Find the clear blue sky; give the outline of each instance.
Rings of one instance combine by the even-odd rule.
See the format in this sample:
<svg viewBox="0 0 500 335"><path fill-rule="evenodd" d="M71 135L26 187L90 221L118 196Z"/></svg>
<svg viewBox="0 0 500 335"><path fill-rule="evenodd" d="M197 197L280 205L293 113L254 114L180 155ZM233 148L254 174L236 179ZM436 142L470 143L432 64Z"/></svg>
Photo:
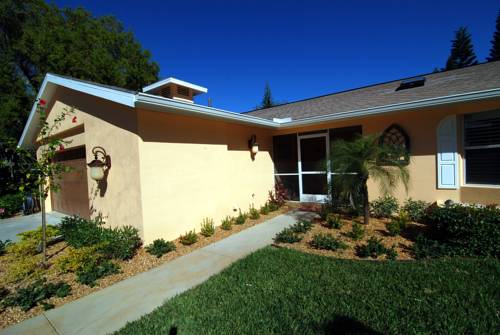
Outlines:
<svg viewBox="0 0 500 335"><path fill-rule="evenodd" d="M261 101L266 80L270 84L274 98L283 103L343 90L429 72L444 65L449 52L453 32L461 25L467 26L471 32L476 53L481 63L488 54L497 13L500 8L500 1L426 0L389 0L297 1L292 0L274 1L206 1L176 0L172 1L88 0L55 0L60 7L84 7L97 16L114 15L130 30L161 66L160 78L172 76L207 87L209 93L196 99L198 103L207 104L207 96L212 98L214 107L235 111L249 111Z"/></svg>

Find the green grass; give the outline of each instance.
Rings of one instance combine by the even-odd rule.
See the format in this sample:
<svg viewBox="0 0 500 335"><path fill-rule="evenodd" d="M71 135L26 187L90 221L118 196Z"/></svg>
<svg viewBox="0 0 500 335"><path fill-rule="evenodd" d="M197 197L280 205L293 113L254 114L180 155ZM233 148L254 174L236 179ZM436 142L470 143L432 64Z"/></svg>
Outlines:
<svg viewBox="0 0 500 335"><path fill-rule="evenodd" d="M203 284L176 297L154 311L120 330L117 334L168 334L174 328L181 334L272 334L346 333L347 329L356 334L459 334L463 333L476 334L499 333L500 293L500 261L492 259L443 259L428 261L411 262L342 260L310 255L288 249L275 249L268 247L245 258Z"/></svg>

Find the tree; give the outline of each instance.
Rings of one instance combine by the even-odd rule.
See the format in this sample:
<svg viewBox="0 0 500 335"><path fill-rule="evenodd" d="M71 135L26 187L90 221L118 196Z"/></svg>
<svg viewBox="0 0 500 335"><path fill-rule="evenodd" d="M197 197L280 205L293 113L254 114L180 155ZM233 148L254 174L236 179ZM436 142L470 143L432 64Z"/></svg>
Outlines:
<svg viewBox="0 0 500 335"><path fill-rule="evenodd" d="M19 138L35 95L39 88L45 75L49 72L136 90L158 79L159 66L151 58L150 53L142 48L131 32L125 31L121 23L111 16L95 17L83 8L71 9L60 9L54 5L48 5L42 0L4 0L0 4L0 136Z"/></svg>
<svg viewBox="0 0 500 335"><path fill-rule="evenodd" d="M473 47L472 43L471 36L466 27L460 27L455 33L455 38L452 42L452 46L450 54L446 63L445 70L449 70L461 68L477 64L477 60Z"/></svg>
<svg viewBox="0 0 500 335"><path fill-rule="evenodd" d="M499 10L496 20L496 29L494 33L493 38L491 41L492 46L491 47L489 56L487 59L488 62L499 60L500 60L500 12Z"/></svg>
<svg viewBox="0 0 500 335"><path fill-rule="evenodd" d="M55 137L55 133L67 116L73 113L73 108L69 109L65 109L58 115L54 119L50 124L47 120L47 115L45 109L46 102L42 100L37 101L36 110L40 117L39 125L40 126L38 154L34 155L29 151L22 148L18 149L17 154L18 160L17 165L17 169L23 172L20 182L19 190L23 192L27 190L34 191L39 194L42 219L42 243L43 262L45 265L47 259L46 250L46 222L45 201L50 191L57 192L59 189L58 181L62 174L69 171L69 168L55 160L57 153L64 150L64 145L69 142Z"/></svg>
<svg viewBox="0 0 500 335"><path fill-rule="evenodd" d="M259 107L260 108L268 108L272 107L276 104L273 99L270 87L268 83L267 82L265 86L264 95L262 101Z"/></svg>
<svg viewBox="0 0 500 335"><path fill-rule="evenodd" d="M367 182L370 177L379 183L383 193L387 193L393 190L400 180L407 190L409 179L409 173L407 167L407 162L401 159L406 153L399 148L380 144L380 135L369 135L365 136L360 136L353 141L338 140L333 143L330 156L332 158L330 164L332 171L338 175L335 186L339 187L341 192L350 193L360 192L362 196L364 221L365 225L369 223L369 198Z"/></svg>

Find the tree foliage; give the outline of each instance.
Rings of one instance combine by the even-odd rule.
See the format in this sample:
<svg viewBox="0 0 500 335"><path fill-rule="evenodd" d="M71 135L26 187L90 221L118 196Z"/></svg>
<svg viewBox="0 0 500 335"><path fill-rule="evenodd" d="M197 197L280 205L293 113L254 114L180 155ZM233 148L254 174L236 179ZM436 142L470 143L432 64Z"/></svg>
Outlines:
<svg viewBox="0 0 500 335"><path fill-rule="evenodd" d="M359 192L363 198L364 223L367 224L369 220L369 209L367 180L371 178L377 182L383 193L388 193L392 191L400 181L407 189L409 180L409 173L407 167L407 161L400 158L406 155L401 148L380 144L380 135L368 135L366 136L360 136L353 141L338 140L333 143L330 156L332 158L330 164L332 171L337 174L336 188L337 186L340 192L353 193Z"/></svg>
<svg viewBox="0 0 500 335"><path fill-rule="evenodd" d="M268 108L272 107L276 104L273 99L270 87L268 83L266 83L264 91L264 95L261 103L259 107L260 108Z"/></svg>
<svg viewBox="0 0 500 335"><path fill-rule="evenodd" d="M150 53L142 48L131 32L125 31L121 23L111 16L95 17L83 8L71 9L67 8L61 9L53 5L46 4L43 0L3 0L0 5L0 137L8 137L19 138L35 94L39 89L45 75L49 72L126 88L136 90L147 84L157 80L159 69L158 65L152 61Z"/></svg>
<svg viewBox="0 0 500 335"><path fill-rule="evenodd" d="M465 67L477 64L477 59L473 47L471 36L466 27L461 26L455 33L455 38L452 42L452 46L450 54L446 63L445 70L451 70Z"/></svg>
<svg viewBox="0 0 500 335"><path fill-rule="evenodd" d="M496 20L496 27L495 31L493 35L493 39L491 41L491 47L489 56L487 59L488 62L499 60L500 60L500 12L499 10Z"/></svg>

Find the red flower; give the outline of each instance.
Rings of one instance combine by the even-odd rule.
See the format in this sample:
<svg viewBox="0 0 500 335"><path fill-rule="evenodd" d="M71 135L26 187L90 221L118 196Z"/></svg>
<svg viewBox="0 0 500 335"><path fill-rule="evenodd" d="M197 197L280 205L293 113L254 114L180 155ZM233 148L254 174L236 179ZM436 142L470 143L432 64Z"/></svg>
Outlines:
<svg viewBox="0 0 500 335"><path fill-rule="evenodd" d="M43 107L44 106L46 105L46 100L42 99L39 100L39 105Z"/></svg>
<svg viewBox="0 0 500 335"><path fill-rule="evenodd" d="M65 149L63 145L64 144L60 144L59 146L59 150L64 150Z"/></svg>
<svg viewBox="0 0 500 335"><path fill-rule="evenodd" d="M76 123L77 122L77 118L75 115L72 119L72 123Z"/></svg>

